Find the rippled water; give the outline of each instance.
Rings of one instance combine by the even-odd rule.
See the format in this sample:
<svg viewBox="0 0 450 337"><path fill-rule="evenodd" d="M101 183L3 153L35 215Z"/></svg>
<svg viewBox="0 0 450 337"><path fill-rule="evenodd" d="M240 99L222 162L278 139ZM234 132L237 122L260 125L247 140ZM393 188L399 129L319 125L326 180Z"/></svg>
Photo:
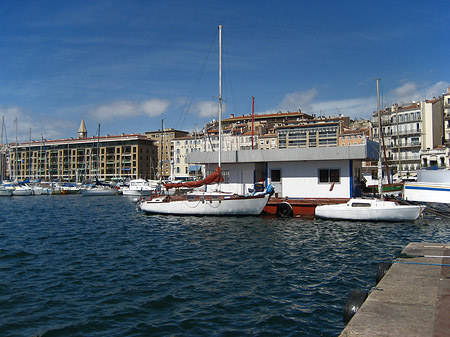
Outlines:
<svg viewBox="0 0 450 337"><path fill-rule="evenodd" d="M342 316L347 293L353 289L374 287L377 262L393 259L411 241L450 242L447 219L422 219L413 223L368 223L321 221L259 217L190 217L148 216L136 212L134 203L124 197L41 196L0 198L0 336L273 336L336 336L343 330Z"/></svg>

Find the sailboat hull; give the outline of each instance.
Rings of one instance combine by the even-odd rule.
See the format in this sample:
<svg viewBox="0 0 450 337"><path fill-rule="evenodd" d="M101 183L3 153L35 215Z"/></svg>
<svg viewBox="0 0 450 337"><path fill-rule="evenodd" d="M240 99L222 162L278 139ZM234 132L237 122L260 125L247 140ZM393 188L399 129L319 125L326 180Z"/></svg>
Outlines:
<svg viewBox="0 0 450 337"><path fill-rule="evenodd" d="M211 216L234 215L259 215L263 210L270 196L269 194L256 196L237 196L213 197L183 198L179 200L174 197L170 197L166 196L145 201L140 204L140 208L143 212L153 214L191 215L204 215Z"/></svg>

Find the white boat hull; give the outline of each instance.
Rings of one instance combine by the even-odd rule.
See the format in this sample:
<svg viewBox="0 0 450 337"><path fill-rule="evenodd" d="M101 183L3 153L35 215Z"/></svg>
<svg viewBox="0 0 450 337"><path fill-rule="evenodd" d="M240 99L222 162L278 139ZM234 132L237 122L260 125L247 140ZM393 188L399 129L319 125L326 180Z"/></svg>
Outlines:
<svg viewBox="0 0 450 337"><path fill-rule="evenodd" d="M141 202L140 208L144 213L161 214L184 215L205 215L209 216L224 215L259 215L263 210L270 196L268 194L264 195L245 197L247 196L239 197L227 196L222 199L206 198L208 197L203 198L176 200L169 200L167 196Z"/></svg>
<svg viewBox="0 0 450 337"><path fill-rule="evenodd" d="M450 204L450 184L446 183L420 182L408 182L404 184L403 198L406 200L422 202L441 203L446 203Z"/></svg>
<svg viewBox="0 0 450 337"><path fill-rule="evenodd" d="M123 195L128 196L150 196L154 190L146 189L141 190L125 189L121 189Z"/></svg>
<svg viewBox="0 0 450 337"><path fill-rule="evenodd" d="M13 191L13 196L28 196L33 195L33 192L31 188L29 187L23 186L25 187L15 187L15 189Z"/></svg>
<svg viewBox="0 0 450 337"><path fill-rule="evenodd" d="M13 192L13 190L12 189L4 188L0 188L0 196L12 196Z"/></svg>
<svg viewBox="0 0 450 337"><path fill-rule="evenodd" d="M117 189L109 188L89 188L87 189L81 189L80 192L83 196L111 196L119 194Z"/></svg>
<svg viewBox="0 0 450 337"><path fill-rule="evenodd" d="M341 220L377 221L414 221L420 216L424 208L423 206L413 205L400 205L391 201L385 201L377 199L363 199L355 198L344 204L326 205L321 205L316 207L315 212L316 217L321 218Z"/></svg>

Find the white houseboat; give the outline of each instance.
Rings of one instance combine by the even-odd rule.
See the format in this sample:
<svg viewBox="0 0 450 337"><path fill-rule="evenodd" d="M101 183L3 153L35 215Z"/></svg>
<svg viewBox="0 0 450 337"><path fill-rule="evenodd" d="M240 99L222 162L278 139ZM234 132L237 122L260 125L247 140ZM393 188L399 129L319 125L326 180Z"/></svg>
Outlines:
<svg viewBox="0 0 450 337"><path fill-rule="evenodd" d="M239 194L249 193L253 188L255 183L263 181L265 185L272 184L275 189L275 194L264 209L268 214L284 213L290 216L304 215L309 216L314 216L314 208L319 204L342 203L353 197L361 196L361 169L363 161L378 159L378 144L368 140L364 145L327 147L232 151L222 152L222 174L225 180L222 185L225 190ZM188 155L188 161L192 163L200 163L205 165L207 173L215 168L218 156L216 152L195 152Z"/></svg>

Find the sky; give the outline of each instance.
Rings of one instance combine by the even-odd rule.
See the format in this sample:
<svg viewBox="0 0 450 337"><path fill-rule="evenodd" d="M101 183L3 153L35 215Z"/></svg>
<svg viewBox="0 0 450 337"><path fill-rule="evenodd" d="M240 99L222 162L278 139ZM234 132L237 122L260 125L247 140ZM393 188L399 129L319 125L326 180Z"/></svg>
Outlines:
<svg viewBox="0 0 450 337"><path fill-rule="evenodd" d="M158 130L162 127L188 131L201 130L206 122L218 118L218 25L223 24L223 41L222 92L224 103L223 118L251 113L253 95L257 114L300 110L305 113L327 116L345 115L354 118L370 119L376 108L376 79L381 78L381 98L383 106L439 97L450 86L449 45L448 41L450 17L449 0L349 1L303 1L229 0L225 1L205 0L48 1L14 1L0 0L0 117L4 116L5 125L2 143L15 142L16 128L19 142L33 140L77 137L77 131L83 117L90 137L96 134L99 123L101 135L141 133Z"/></svg>

